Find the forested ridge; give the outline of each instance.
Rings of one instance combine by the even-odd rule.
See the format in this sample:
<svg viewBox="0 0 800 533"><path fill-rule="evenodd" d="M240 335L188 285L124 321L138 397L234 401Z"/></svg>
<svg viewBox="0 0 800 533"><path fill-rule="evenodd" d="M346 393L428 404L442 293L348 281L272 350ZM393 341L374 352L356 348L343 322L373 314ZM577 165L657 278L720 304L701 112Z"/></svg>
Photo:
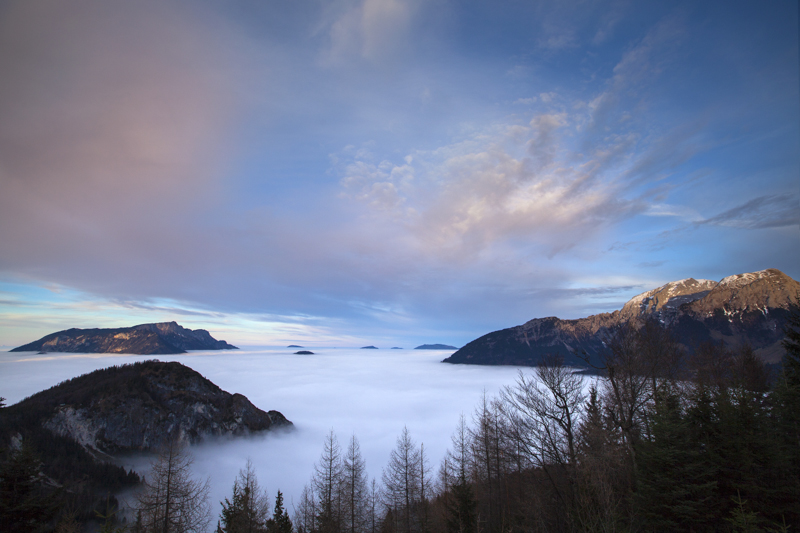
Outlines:
<svg viewBox="0 0 800 533"><path fill-rule="evenodd" d="M280 490L272 508L249 463L239 474L218 518L210 516L207 484L193 479L185 449L163 450L153 466L160 475L143 486L136 504L136 522L114 523L114 513L106 509L104 530L145 532L204 531L215 525L218 533L259 532L273 533L550 532L597 531L795 531L800 529L800 313L794 308L786 333L786 355L779 375L773 375L748 346L732 349L722 344L703 344L689 356L665 328L653 321L617 328L593 377L577 374L553 356L495 396L484 398L469 417L462 416L452 435L450 450L440 464L432 465L423 443L416 443L410 431L403 427L380 478L369 479L355 434L342 447L332 430L299 501L286 510ZM9 525L12 511L39 508L42 520L18 531L81 531L66 528L63 493L42 483L36 469L28 469L29 504L20 506L12 476L27 450L7 451L0 479L0 510Z"/></svg>
<svg viewBox="0 0 800 533"><path fill-rule="evenodd" d="M601 378L586 378L576 374L555 357L529 375L522 374L496 398L484 398L469 420L462 417L452 437L452 447L434 475L423 445L417 446L404 428L379 481L367 479L354 435L343 453L333 432L326 440L319 462L294 515L297 532L438 532L707 531L795 531L800 529L800 319L795 308L785 342L787 352L781 374L775 377L747 345L734 351L721 344L704 344L688 357L668 331L654 322L618 328L602 359Z"/></svg>

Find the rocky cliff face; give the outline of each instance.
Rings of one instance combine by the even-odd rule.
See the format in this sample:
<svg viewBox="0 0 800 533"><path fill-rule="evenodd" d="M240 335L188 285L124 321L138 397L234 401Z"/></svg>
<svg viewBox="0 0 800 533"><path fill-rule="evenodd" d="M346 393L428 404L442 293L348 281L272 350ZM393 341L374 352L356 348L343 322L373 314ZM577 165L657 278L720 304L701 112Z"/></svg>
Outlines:
<svg viewBox="0 0 800 533"><path fill-rule="evenodd" d="M184 353L188 350L210 350L237 349L223 340L216 340L205 329L192 330L183 327L174 322L145 324L127 328L93 329L82 329L74 328L50 334L36 341L10 350L14 352L31 351L86 353L124 353L150 355L157 354L171 354Z"/></svg>
<svg viewBox="0 0 800 533"><path fill-rule="evenodd" d="M167 440L174 437L192 444L210 437L243 435L279 428L288 428L293 425L278 411L261 411L240 394L229 394L193 370L175 362L148 361L100 370L72 379L33 396L9 408L39 418L42 426L58 435L70 438L90 450L111 454L123 451L156 449Z"/></svg>
<svg viewBox="0 0 800 533"><path fill-rule="evenodd" d="M449 363L537 365L545 354L560 354L569 365L584 366L583 353L594 361L604 348L604 341L615 327L633 320L653 319L671 329L680 342L689 349L709 341L723 341L730 345L751 344L765 362L778 362L783 354L781 342L790 304L797 304L800 293L800 283L773 268L763 271L726 277L720 281L687 279L669 283L634 297L619 310L575 320L563 320L553 317L534 319L522 325L490 333L469 343L444 361Z"/></svg>

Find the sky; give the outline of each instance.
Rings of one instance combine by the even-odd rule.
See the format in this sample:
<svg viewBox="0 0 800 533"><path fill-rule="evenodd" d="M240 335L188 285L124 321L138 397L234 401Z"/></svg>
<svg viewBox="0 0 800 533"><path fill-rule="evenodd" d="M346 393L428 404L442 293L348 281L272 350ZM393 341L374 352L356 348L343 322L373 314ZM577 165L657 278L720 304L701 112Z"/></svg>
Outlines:
<svg viewBox="0 0 800 533"><path fill-rule="evenodd" d="M0 4L0 328L0 346L13 347L68 327L117 327L172 320L240 345L391 346L444 343L460 346L485 333L546 316L575 318L616 309L633 296L672 280L719 278L773 267L800 279L800 86L797 1L544 1L356 0L104 1L3 0Z"/></svg>

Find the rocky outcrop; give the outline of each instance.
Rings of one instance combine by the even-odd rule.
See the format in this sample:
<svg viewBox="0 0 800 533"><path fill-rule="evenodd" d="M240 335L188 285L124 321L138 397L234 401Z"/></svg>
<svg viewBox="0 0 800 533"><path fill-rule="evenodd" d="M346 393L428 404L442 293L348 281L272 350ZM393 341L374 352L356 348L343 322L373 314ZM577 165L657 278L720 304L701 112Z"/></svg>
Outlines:
<svg viewBox="0 0 800 533"><path fill-rule="evenodd" d="M244 395L227 393L193 370L176 362L148 361L103 369L72 379L33 396L9 408L38 418L41 425L55 434L72 439L87 449L110 454L118 452L156 449L172 437L192 444L211 437L246 435L279 428L288 428L293 425L278 411L265 412L254 406Z"/></svg>
<svg viewBox="0 0 800 533"><path fill-rule="evenodd" d="M36 341L11 350L13 352L31 351L85 353L123 353L147 355L184 353L188 350L215 350L238 349L222 340L216 340L204 329L192 330L181 326L174 322L144 324L126 328L84 329L73 328L48 335Z"/></svg>
<svg viewBox="0 0 800 533"><path fill-rule="evenodd" d="M564 320L554 317L534 319L522 325L490 333L471 342L443 361L451 363L474 364L538 365L546 354L559 354L569 365L586 366L586 358L595 363L613 329L632 320L655 320L669 328L678 340L689 350L704 342L723 342L733 346L749 343L766 363L778 362L783 354L782 342L790 304L797 304L800 293L800 283L773 268L763 271L726 277L720 281L686 279L669 283L634 297L619 310L574 320Z"/></svg>

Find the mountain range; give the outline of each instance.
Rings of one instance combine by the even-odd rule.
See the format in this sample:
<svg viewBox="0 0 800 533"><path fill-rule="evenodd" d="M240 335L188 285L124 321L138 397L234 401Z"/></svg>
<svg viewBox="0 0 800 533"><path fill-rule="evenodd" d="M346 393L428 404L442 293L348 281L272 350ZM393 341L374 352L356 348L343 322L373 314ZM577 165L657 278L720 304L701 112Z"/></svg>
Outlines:
<svg viewBox="0 0 800 533"><path fill-rule="evenodd" d="M9 350L13 352L35 351L48 352L96 353L122 353L147 355L184 353L188 350L217 350L238 349L223 340L216 340L204 329L191 330L173 322L143 324L131 327L119 328L69 329L50 334L34 342Z"/></svg>
<svg viewBox="0 0 800 533"><path fill-rule="evenodd" d="M618 310L573 320L563 320L556 317L536 318L522 325L489 333L468 343L443 362L459 364L508 365L537 365L546 354L559 354L569 365L586 366L586 359L596 362L614 328L631 321L655 320L670 330L677 340L690 351L705 342L721 342L734 347L748 342L765 363L780 362L784 352L781 343L791 306L797 305L800 294L800 283L775 268L762 271L735 275L716 281L690 278L668 283L634 297Z"/></svg>

